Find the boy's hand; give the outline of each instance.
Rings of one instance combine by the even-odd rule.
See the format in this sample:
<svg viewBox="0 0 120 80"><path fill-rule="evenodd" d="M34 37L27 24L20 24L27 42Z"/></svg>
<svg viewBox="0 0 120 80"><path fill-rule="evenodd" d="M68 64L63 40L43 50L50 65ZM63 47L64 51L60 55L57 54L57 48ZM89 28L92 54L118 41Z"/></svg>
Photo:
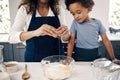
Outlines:
<svg viewBox="0 0 120 80"><path fill-rule="evenodd" d="M112 60L112 62L114 62L116 64L120 65L120 60L116 59Z"/></svg>

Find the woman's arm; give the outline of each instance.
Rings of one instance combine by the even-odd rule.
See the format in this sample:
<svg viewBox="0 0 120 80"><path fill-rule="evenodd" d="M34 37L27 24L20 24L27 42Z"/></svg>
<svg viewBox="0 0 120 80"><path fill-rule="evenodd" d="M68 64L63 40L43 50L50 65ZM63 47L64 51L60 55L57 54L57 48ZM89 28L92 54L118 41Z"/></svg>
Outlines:
<svg viewBox="0 0 120 80"><path fill-rule="evenodd" d="M116 59L115 58L114 53L111 42L109 40L106 34L107 33L105 33L101 35L102 40L106 48L111 59L112 60Z"/></svg>
<svg viewBox="0 0 120 80"><path fill-rule="evenodd" d="M68 57L72 57L73 48L74 48L75 39L75 35L71 33L70 35L70 39L68 43L67 55Z"/></svg>
<svg viewBox="0 0 120 80"><path fill-rule="evenodd" d="M33 37L35 37L47 35L55 37L58 37L56 36L57 32L56 34L56 29L52 26L45 24L44 24L39 28L35 30L31 31L27 31L29 24L31 20L32 14L27 14L25 6L21 6L18 11L16 17L14 21L14 23L10 31L9 36L9 42L12 43L16 43L23 42ZM29 22L26 22L27 21Z"/></svg>
<svg viewBox="0 0 120 80"><path fill-rule="evenodd" d="M26 23L27 25L26 21L26 17L28 17L27 14L25 6L21 6L18 10L16 16L14 20L14 22L10 30L9 37L9 42L12 43L17 43L21 42L20 38L20 34L25 30L27 29L27 27ZM29 24L30 20L30 18L28 21ZM31 17L30 15L29 17Z"/></svg>

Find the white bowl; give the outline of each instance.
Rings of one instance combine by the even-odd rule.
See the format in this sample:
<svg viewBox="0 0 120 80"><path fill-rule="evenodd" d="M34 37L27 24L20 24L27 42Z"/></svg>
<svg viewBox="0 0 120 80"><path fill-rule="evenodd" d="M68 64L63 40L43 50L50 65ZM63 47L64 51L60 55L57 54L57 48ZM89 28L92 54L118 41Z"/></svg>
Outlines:
<svg viewBox="0 0 120 80"><path fill-rule="evenodd" d="M8 73L6 72L0 72L0 80L10 80L10 77Z"/></svg>
<svg viewBox="0 0 120 80"><path fill-rule="evenodd" d="M18 70L18 62L14 61L12 61L5 63L5 64L7 71L7 72L11 73L19 71Z"/></svg>

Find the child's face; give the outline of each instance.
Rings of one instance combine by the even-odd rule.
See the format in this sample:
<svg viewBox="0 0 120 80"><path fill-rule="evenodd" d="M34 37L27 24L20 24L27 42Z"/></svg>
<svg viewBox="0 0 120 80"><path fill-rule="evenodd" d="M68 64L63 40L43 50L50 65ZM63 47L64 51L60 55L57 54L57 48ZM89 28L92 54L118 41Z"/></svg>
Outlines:
<svg viewBox="0 0 120 80"><path fill-rule="evenodd" d="M74 2L76 3L70 4L69 9L73 16L74 16L75 20L79 22L80 23L84 22L82 21L87 21L89 10L90 12L89 8L86 8L81 5L82 4L78 2Z"/></svg>

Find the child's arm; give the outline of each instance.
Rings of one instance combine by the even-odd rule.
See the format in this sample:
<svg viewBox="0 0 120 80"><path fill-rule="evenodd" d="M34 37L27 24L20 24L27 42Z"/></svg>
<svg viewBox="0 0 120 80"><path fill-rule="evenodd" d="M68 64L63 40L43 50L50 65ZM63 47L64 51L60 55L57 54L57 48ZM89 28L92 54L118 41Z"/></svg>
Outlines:
<svg viewBox="0 0 120 80"><path fill-rule="evenodd" d="M114 53L111 42L109 40L106 34L107 33L105 33L101 35L102 40L106 48L111 59L112 60L116 59L115 58Z"/></svg>
<svg viewBox="0 0 120 80"><path fill-rule="evenodd" d="M107 33L105 33L101 35L101 37L106 48L112 61L115 63L120 65L120 60L116 59L114 55L113 49L111 43L108 38L106 34Z"/></svg>
<svg viewBox="0 0 120 80"><path fill-rule="evenodd" d="M68 57L72 57L72 54L74 46L75 39L75 35L71 33L70 36L70 41L69 39L68 44L67 55Z"/></svg>

